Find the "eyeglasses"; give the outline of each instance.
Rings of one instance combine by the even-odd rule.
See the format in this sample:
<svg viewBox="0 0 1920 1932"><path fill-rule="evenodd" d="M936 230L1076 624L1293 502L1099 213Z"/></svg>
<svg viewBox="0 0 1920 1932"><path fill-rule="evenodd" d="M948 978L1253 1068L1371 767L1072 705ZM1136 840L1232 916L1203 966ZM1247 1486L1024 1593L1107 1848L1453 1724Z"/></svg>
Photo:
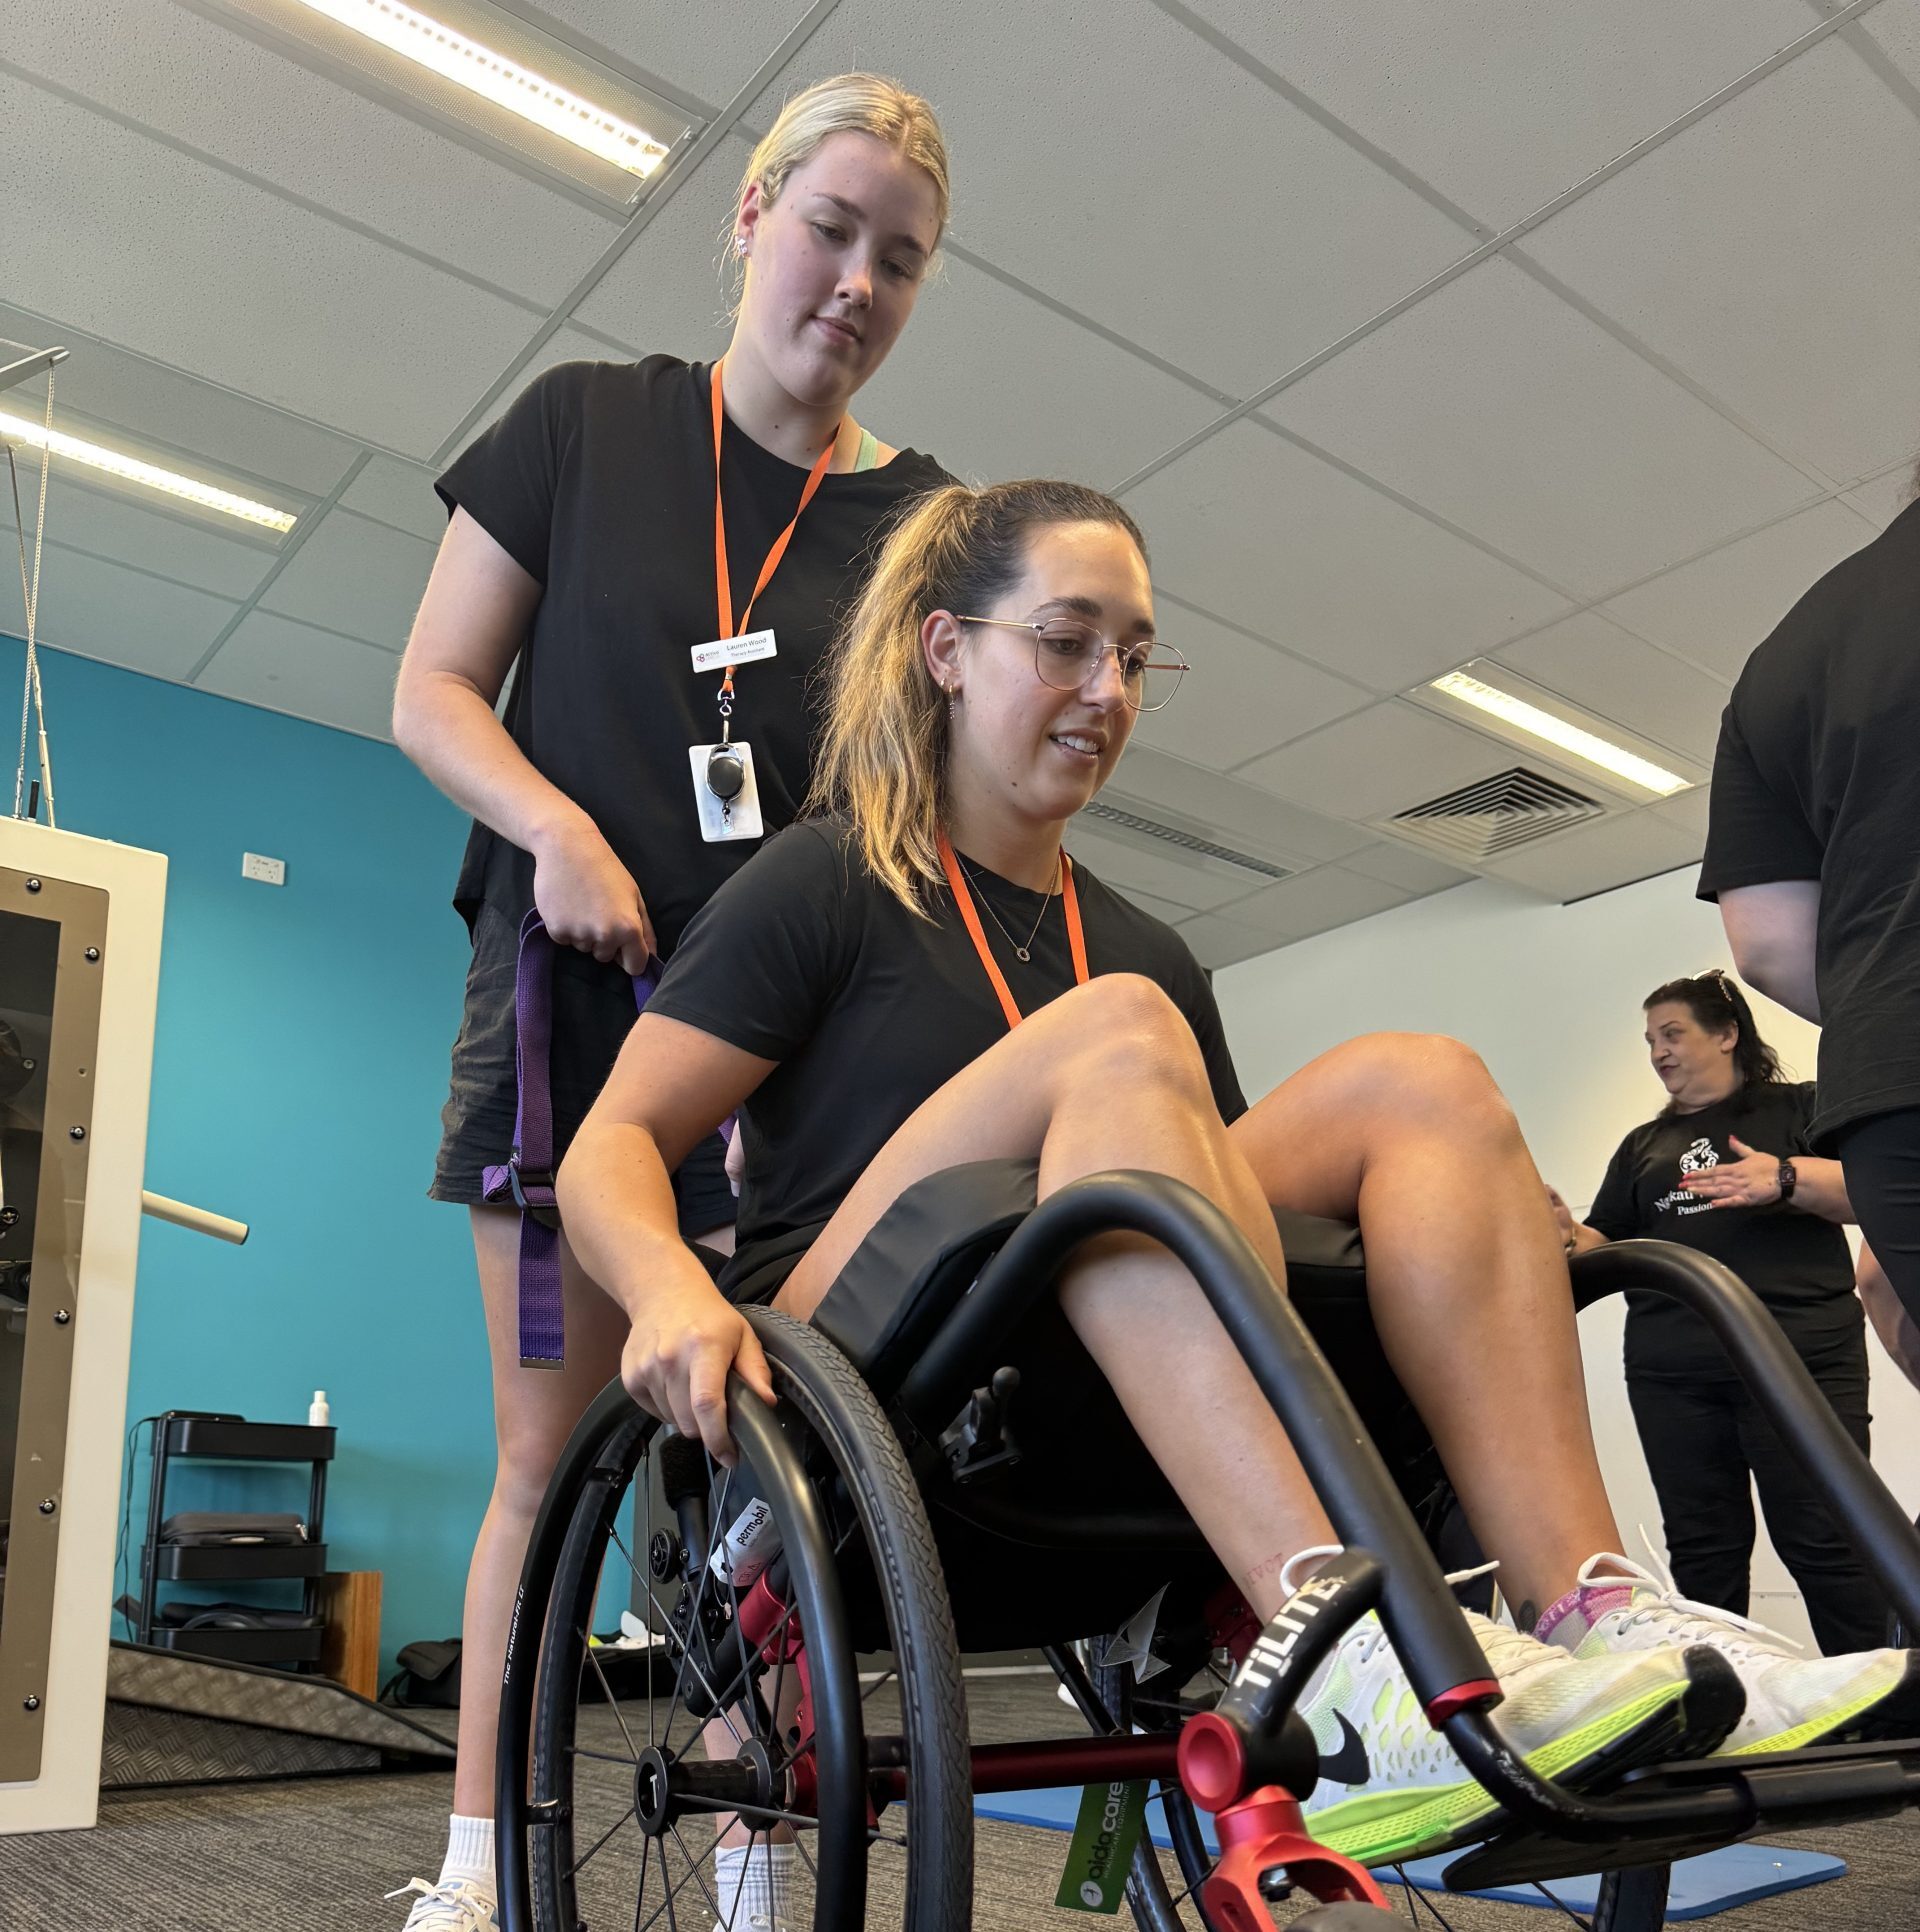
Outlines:
<svg viewBox="0 0 1920 1932"><path fill-rule="evenodd" d="M1049 687L1070 692L1085 689L1111 651L1118 670L1124 699L1132 709L1143 712L1157 710L1170 701L1189 665L1176 651L1156 641L1109 642L1094 627L1068 619L1054 618L1041 622L960 616L956 621L1028 631L1035 635L1035 672Z"/></svg>

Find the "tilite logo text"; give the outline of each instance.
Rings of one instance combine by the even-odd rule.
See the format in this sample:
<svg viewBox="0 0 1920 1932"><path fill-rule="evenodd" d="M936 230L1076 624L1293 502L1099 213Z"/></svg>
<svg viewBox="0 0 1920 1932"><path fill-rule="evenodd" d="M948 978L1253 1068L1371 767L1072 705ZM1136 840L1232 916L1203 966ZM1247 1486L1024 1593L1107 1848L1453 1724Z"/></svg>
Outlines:
<svg viewBox="0 0 1920 1932"><path fill-rule="evenodd" d="M1342 1592L1343 1580L1316 1577L1301 1587L1278 1612L1256 1640L1234 1679L1236 1689L1251 1684L1265 1689L1285 1666L1300 1638Z"/></svg>

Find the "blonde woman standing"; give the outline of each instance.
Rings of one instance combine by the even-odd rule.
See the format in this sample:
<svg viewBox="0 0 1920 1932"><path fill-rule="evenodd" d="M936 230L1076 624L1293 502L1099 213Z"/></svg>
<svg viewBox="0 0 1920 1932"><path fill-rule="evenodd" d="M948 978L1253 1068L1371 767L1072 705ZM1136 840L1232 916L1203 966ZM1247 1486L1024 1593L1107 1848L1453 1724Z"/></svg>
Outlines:
<svg viewBox="0 0 1920 1932"><path fill-rule="evenodd" d="M928 103L883 79L846 74L792 99L748 163L730 236L743 281L726 356L708 368L656 354L636 364L568 363L542 374L438 482L452 516L401 667L394 709L395 742L475 821L454 897L472 932L473 956L431 1196L469 1208L493 1365L498 1468L467 1582L458 1755L448 1857L434 1884L415 1879L407 1932L476 1932L495 1925L492 1824L497 1695L507 1621L531 1523L559 1450L588 1401L616 1369L627 1324L581 1277L562 1241L540 1234L554 1305L527 1367L516 1327L523 1221L498 1182L523 1138L516 1097L516 962L521 951L552 978L538 1013L552 1025L544 1093L556 1166L635 1019L636 976L672 952L691 917L770 835L794 818L811 782L807 682L896 511L945 477L931 457L881 443L850 411L909 320L948 216L945 144ZM672 1182L678 1234L730 1252L734 1206L716 1136L680 1160Z"/></svg>

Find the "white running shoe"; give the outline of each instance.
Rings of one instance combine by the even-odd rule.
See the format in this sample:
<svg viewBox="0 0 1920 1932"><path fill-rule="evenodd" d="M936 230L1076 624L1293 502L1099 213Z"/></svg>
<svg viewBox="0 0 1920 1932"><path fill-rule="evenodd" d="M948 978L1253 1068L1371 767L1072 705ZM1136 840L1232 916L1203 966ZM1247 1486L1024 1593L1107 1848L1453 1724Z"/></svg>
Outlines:
<svg viewBox="0 0 1920 1932"><path fill-rule="evenodd" d="M1827 1658L1795 1655L1800 1646L1750 1619L1685 1598L1676 1591L1666 1571L1602 1552L1581 1567L1575 1589L1548 1610L1536 1627L1537 1635L1584 1660L1680 1646L1710 1646L1734 1666L1746 1691L1746 1712L1715 1755L1745 1755L1794 1750L1820 1741L1840 1742L1862 1734L1909 1734L1920 1715L1920 1652L1888 1648Z"/></svg>
<svg viewBox="0 0 1920 1932"><path fill-rule="evenodd" d="M388 1899L419 1893L401 1932L500 1932L493 1889L473 1880L455 1879L431 1885L416 1876L409 1884L385 1895Z"/></svg>
<svg viewBox="0 0 1920 1932"><path fill-rule="evenodd" d="M1299 1706L1321 1750L1320 1778L1302 1810L1314 1838L1360 1863L1395 1862L1437 1852L1488 1834L1504 1816L1427 1719L1377 1617L1370 1613L1349 1630ZM1466 1614L1505 1696L1494 1721L1534 1771L1587 1789L1641 1763L1718 1743L1738 1716L1739 1691L1724 1663L1710 1653L1691 1655L1672 1647L1584 1661L1474 1613Z"/></svg>

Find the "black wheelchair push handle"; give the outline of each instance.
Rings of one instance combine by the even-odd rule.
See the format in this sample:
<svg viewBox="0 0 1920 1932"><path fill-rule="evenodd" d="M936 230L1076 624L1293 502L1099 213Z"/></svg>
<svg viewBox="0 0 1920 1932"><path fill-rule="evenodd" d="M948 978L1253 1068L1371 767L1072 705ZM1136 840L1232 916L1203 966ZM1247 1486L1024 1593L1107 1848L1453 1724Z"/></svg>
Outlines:
<svg viewBox="0 0 1920 1932"><path fill-rule="evenodd" d="M902 1383L906 1405L953 1406L1023 1312L1049 1288L1073 1250L1088 1238L1123 1230L1144 1234L1164 1245L1188 1268L1278 1415L1343 1543L1372 1551L1385 1573L1382 1611L1416 1694L1435 1717L1456 1708L1460 1694L1488 1684L1488 1665L1435 1560L1344 1390L1294 1309L1235 1223L1196 1190L1167 1176L1121 1170L1084 1178L1054 1192L1020 1223Z"/></svg>
<svg viewBox="0 0 1920 1932"><path fill-rule="evenodd" d="M1680 1302L1706 1321L1770 1422L1812 1481L1910 1629L1920 1628L1920 1535L1849 1435L1791 1343L1759 1298L1724 1264L1676 1243L1634 1238L1589 1251L1574 1259L1571 1272L1577 1306L1583 1307L1630 1286L1662 1293Z"/></svg>

